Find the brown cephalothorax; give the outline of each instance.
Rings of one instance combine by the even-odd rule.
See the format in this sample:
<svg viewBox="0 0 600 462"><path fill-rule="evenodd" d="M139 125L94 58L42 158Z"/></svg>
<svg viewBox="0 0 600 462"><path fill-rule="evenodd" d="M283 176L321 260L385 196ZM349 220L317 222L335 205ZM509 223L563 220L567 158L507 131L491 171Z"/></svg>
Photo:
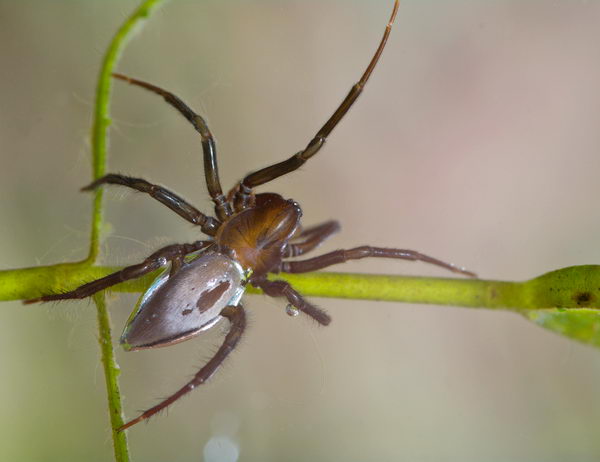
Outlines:
<svg viewBox="0 0 600 462"><path fill-rule="evenodd" d="M230 327L221 347L190 381L169 397L124 425L122 430L152 416L210 378L238 343L246 325L245 312L241 304L241 298L248 283L261 289L268 296L286 298L290 315L301 311L322 325L328 325L331 320L328 314L306 300L286 281L267 279L267 273L300 273L314 271L349 260L373 257L424 261L470 277L476 276L467 270L411 250L362 246L347 250L338 250L306 260L284 260L310 252L340 228L335 220L302 230L300 223L302 213L298 203L274 193L253 194L254 188L297 169L320 150L328 136L360 95L383 51L398 9L396 0L382 40L362 76L335 111L304 149L285 160L247 175L225 196L220 185L214 139L204 119L173 94L154 85L119 74L114 74L115 78L146 89L161 96L191 123L201 137L207 188L214 205L216 217L206 216L173 192L145 180L116 174L105 175L82 189L89 191L106 184L118 184L148 194L199 228L209 238L189 244L173 244L158 250L142 262L81 286L71 292L41 296L24 303L84 298L124 281L138 278L159 269L164 270L142 296L124 328L121 343L127 351L166 346L186 340L213 326L222 318L228 318Z"/></svg>
<svg viewBox="0 0 600 462"><path fill-rule="evenodd" d="M298 204L291 200L286 200L278 194L266 193L256 195L255 205L240 211L223 223L215 237L216 244L231 251L233 257L245 268L251 268L255 277L262 276L268 272L276 269L283 257L283 252L288 242L299 228L302 213Z"/></svg>

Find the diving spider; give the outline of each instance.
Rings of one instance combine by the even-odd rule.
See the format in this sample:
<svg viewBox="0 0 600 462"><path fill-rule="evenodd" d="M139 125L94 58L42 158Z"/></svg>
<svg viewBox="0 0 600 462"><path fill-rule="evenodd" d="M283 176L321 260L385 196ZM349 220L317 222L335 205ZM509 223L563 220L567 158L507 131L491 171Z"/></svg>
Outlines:
<svg viewBox="0 0 600 462"><path fill-rule="evenodd" d="M114 74L115 78L146 89L161 96L192 124L201 137L207 188L213 202L216 218L205 215L171 191L141 179L110 173L82 189L87 192L105 184L119 184L148 194L196 226L210 238L189 244L173 244L156 251L141 263L126 268L66 293L42 296L25 303L83 298L127 280L135 279L162 268L163 272L144 294L128 321L120 340L127 351L171 345L188 339L211 327L223 316L229 320L231 326L220 348L189 382L169 397L124 425L122 430L150 417L206 381L217 369L238 343L246 326L246 316L240 301L246 285L250 283L272 297L284 297L291 306L323 325L331 323L329 315L303 298L287 281L266 279L268 273L301 273L315 271L350 260L373 257L423 261L469 276L475 276L471 272L415 251L367 246L335 251L309 259L289 261L283 259L300 256L311 251L340 228L335 220L302 230L300 225L301 209L297 203L274 193L253 194L254 188L297 169L320 150L329 134L344 116L361 93L383 51L398 9L397 0L377 50L362 76L333 114L304 149L288 159L249 174L225 196L220 185L214 141L206 122L175 95L151 84L119 74Z"/></svg>

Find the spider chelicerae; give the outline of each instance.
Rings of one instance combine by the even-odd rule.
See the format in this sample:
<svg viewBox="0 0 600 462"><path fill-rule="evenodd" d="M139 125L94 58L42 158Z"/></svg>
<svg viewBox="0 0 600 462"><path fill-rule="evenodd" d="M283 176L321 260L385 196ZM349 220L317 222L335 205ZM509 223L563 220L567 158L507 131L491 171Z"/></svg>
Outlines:
<svg viewBox="0 0 600 462"><path fill-rule="evenodd" d="M120 341L127 351L167 346L186 340L213 326L222 318L228 318L230 326L223 343L211 359L182 387L172 395L124 425L123 430L159 412L210 378L238 343L246 327L246 315L240 301L247 284L260 288L266 295L285 298L290 307L312 318L321 325L328 325L332 319L327 313L306 300L287 281L267 279L269 273L302 273L315 271L350 260L372 257L423 261L469 276L475 276L472 272L412 250L363 246L345 250L338 250L304 260L285 260L309 253L340 228L338 222L330 221L305 229L300 226L301 208L296 202L275 193L254 194L253 189L296 170L321 149L330 133L345 115L361 93L384 49L398 9L396 0L383 36L364 73L332 115L303 150L283 161L248 174L227 195L223 194L218 173L215 142L205 120L175 95L154 85L120 74L113 74L116 78L158 94L188 120L201 136L206 184L214 206L215 217L205 215L173 192L142 179L116 174L105 175L82 189L87 192L106 184L117 184L148 194L199 228L209 238L191 243L169 245L158 250L143 261L65 293L40 296L25 303L85 298L124 281L138 278L160 269L164 270L142 296L126 325Z"/></svg>

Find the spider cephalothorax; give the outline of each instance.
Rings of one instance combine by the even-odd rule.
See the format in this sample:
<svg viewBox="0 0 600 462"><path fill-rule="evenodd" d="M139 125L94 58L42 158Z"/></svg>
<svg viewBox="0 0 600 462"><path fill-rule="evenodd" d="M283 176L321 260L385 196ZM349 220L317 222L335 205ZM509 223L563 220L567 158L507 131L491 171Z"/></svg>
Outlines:
<svg viewBox="0 0 600 462"><path fill-rule="evenodd" d="M244 268L251 269L254 276L263 276L268 272L276 269L281 262L290 239L299 230L302 213L300 207L295 201L283 199L280 195L272 193L263 193L255 196L254 205L240 211L225 221L219 229L215 237L215 242L219 247L229 249L233 258L237 259Z"/></svg>
<svg viewBox="0 0 600 462"><path fill-rule="evenodd" d="M287 281L267 279L267 273L300 273L314 271L350 260L372 257L425 261L468 276L475 276L471 272L412 250L362 246L347 250L339 250L305 260L285 260L310 252L340 228L335 220L305 229L300 226L301 210L297 203L274 193L253 194L254 188L297 169L320 150L328 136L360 95L384 48L398 9L397 0L379 45L364 73L332 115L303 150L283 161L249 174L234 187L227 196L223 195L218 173L215 143L206 122L175 95L154 85L119 74L113 76L160 95L189 121L201 136L207 189L215 207L215 217L205 215L173 192L142 179L115 174L104 175L82 190L92 190L104 184L119 184L148 194L196 226L209 238L189 244L173 244L158 250L142 262L62 294L44 295L25 303L84 298L126 280L138 278L159 269L164 270L142 296L126 325L120 341L127 350L161 347L184 341L211 327L223 317L229 320L230 328L220 348L189 382L169 397L123 426L122 430L157 413L208 379L236 346L246 326L246 316L240 301L247 284L251 284L270 296L286 298L288 304L323 325L331 323L329 315L306 300Z"/></svg>

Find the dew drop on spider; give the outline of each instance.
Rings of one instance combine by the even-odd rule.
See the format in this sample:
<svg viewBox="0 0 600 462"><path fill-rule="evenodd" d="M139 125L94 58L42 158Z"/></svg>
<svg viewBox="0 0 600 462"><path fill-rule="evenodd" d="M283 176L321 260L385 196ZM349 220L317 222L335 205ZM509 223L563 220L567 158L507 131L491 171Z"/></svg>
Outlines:
<svg viewBox="0 0 600 462"><path fill-rule="evenodd" d="M288 304L285 309L286 313L287 314L292 317L294 317L298 315L299 314L299 310L291 304Z"/></svg>

